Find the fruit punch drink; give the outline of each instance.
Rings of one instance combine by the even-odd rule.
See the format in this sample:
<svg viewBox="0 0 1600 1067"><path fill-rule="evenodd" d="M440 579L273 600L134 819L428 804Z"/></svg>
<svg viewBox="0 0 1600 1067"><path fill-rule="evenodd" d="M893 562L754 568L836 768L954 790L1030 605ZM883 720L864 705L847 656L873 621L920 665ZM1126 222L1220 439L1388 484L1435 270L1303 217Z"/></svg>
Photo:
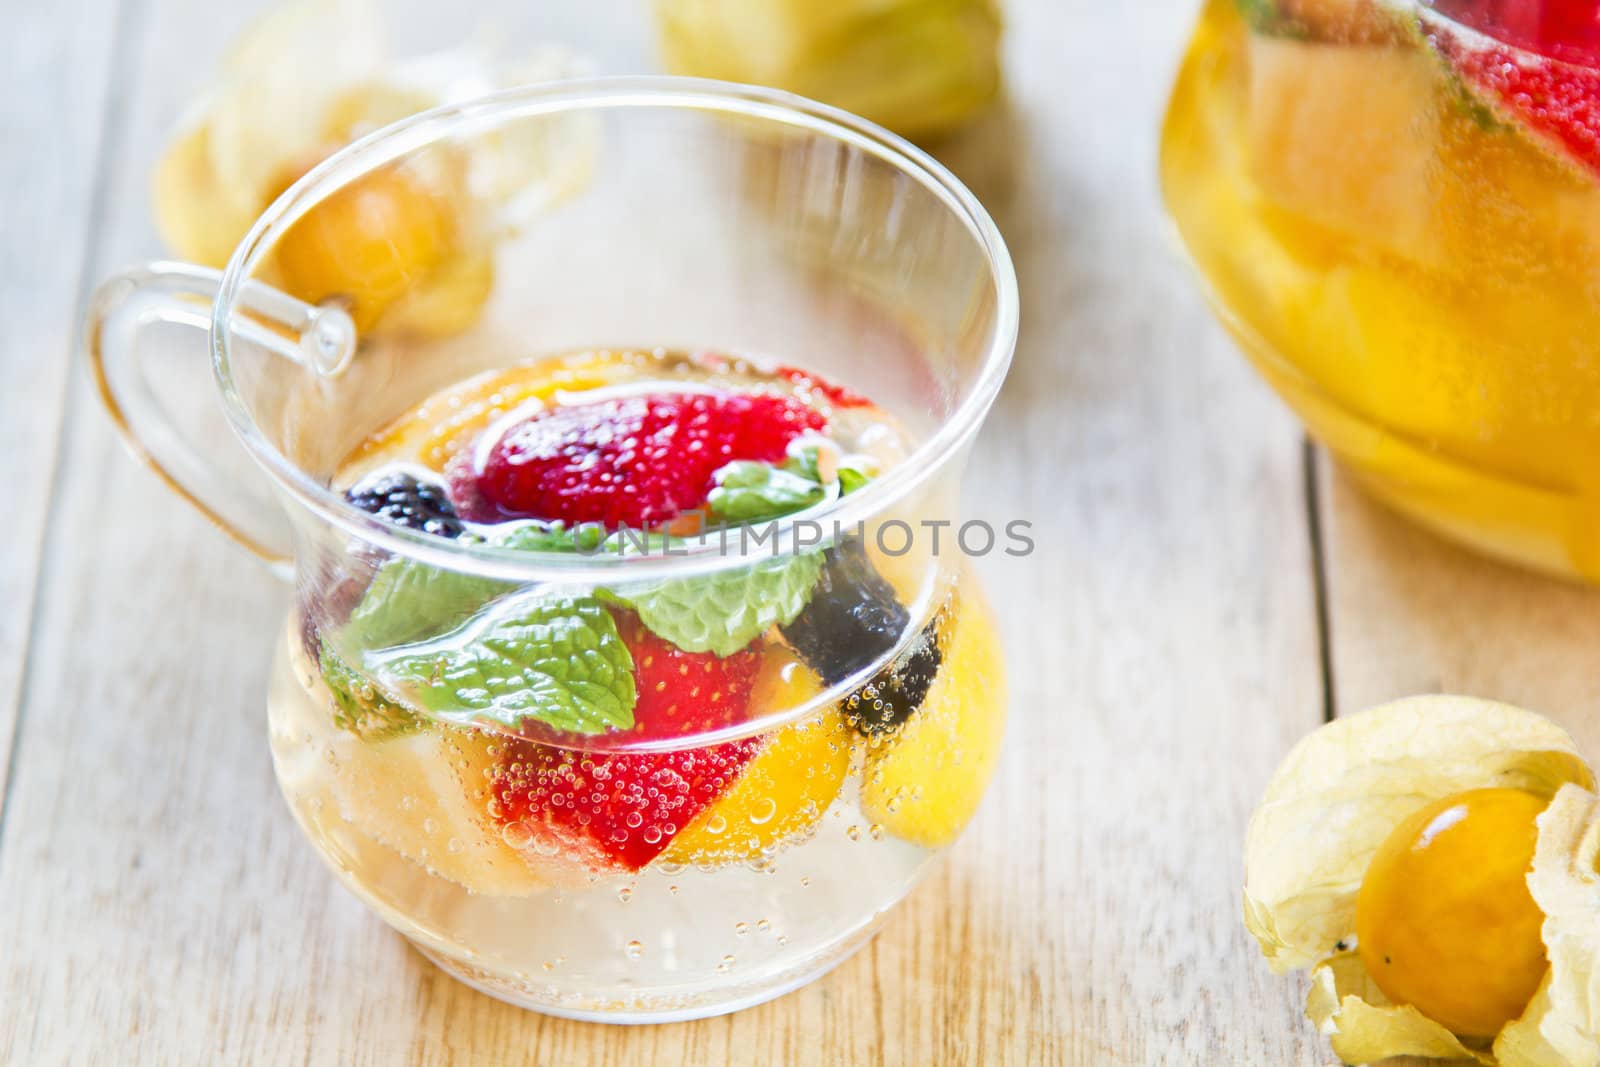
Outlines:
<svg viewBox="0 0 1600 1067"><path fill-rule="evenodd" d="M1162 178L1168 206L1223 318L1260 371L1362 484L1406 513L1469 544L1540 569L1600 580L1600 28L1594 3L1442 0L1427 6L1392 0L1208 0L1177 82L1163 133Z"/></svg>
<svg viewBox="0 0 1600 1067"><path fill-rule="evenodd" d="M935 162L866 122L780 93L677 79L633 78L533 86L402 120L320 162L268 207L220 275L182 264L154 263L113 278L96 293L85 335L104 398L140 456L295 588L291 612L276 636L268 715L274 766L293 815L343 884L453 976L515 1004L577 1018L636 1023L708 1016L774 997L825 971L863 943L971 819L997 764L1006 708L1002 658L991 614L961 555L960 484L967 453L1003 381L1018 327L1015 278L997 231L972 196ZM230 426L276 490L269 499L231 475L168 399L172 345L149 342L196 323L196 296L210 304L208 350ZM234 141L201 137L230 166Z"/></svg>
<svg viewBox="0 0 1600 1067"><path fill-rule="evenodd" d="M1004 715L1001 655L984 600L970 577L916 546L905 553L865 525L824 548L777 549L748 566L663 581L517 587L396 557L322 595L289 630L269 700L273 750L281 786L302 826L345 883L449 971L503 998L573 1015L665 1017L693 1013L710 991L725 1008L800 981L854 949L970 817L995 766ZM435 536L574 558L725 538L775 529L775 521L864 487L906 457L910 443L892 418L865 398L795 370L705 355L594 351L482 374L432 397L361 443L336 477L350 503L379 517Z"/></svg>

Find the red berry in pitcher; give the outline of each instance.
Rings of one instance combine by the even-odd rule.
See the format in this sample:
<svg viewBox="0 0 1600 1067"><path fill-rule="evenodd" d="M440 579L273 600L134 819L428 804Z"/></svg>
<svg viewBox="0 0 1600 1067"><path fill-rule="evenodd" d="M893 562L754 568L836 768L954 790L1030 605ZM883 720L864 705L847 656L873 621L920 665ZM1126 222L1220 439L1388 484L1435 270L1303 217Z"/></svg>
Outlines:
<svg viewBox="0 0 1600 1067"><path fill-rule="evenodd" d="M471 489L481 504L502 516L644 528L661 524L705 504L717 469L735 460L781 461L790 442L804 431L822 429L825 418L795 398L763 393L737 393L717 391L625 396L589 403L547 409L505 431L488 450Z"/></svg>
<svg viewBox="0 0 1600 1067"><path fill-rule="evenodd" d="M637 870L654 860L699 813L731 787L760 746L760 738L747 738L724 743L666 752L586 753L518 739L507 742L495 771L494 786L498 818L527 832L535 842L542 840L573 852L595 867ZM726 657L682 651L651 633L630 615L619 618L619 629L633 656L638 697L634 710L635 726L629 736L642 740L686 736L725 727L744 719L762 659L755 645Z"/></svg>
<svg viewBox="0 0 1600 1067"><path fill-rule="evenodd" d="M1547 143L1563 155L1600 176L1600 12L1596 3L1555 0L1513 2L1509 0L1437 0L1432 8L1460 25L1455 25L1424 15L1430 41L1470 89L1519 130ZM1479 33L1462 32L1461 25Z"/></svg>

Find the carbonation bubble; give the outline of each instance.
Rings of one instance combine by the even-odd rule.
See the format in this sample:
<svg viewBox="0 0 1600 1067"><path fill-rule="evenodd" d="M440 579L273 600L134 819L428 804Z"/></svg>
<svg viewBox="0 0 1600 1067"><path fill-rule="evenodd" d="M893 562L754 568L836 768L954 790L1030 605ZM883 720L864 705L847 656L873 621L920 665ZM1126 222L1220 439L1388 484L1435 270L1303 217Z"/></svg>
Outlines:
<svg viewBox="0 0 1600 1067"><path fill-rule="evenodd" d="M770 821L775 815L777 811L776 801L770 797L763 797L756 801L752 807L748 817L752 824L761 825Z"/></svg>

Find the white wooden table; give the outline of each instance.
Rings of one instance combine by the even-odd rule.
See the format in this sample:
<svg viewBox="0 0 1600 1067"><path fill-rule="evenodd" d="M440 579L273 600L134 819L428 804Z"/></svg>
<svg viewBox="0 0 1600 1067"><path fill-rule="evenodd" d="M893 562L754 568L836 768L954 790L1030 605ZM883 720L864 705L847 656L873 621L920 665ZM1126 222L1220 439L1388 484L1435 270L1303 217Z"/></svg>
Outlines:
<svg viewBox="0 0 1600 1067"><path fill-rule="evenodd" d="M1214 326L1172 243L1155 191L1155 129L1193 1L1012 0L1007 109L942 153L988 203L1011 244L1022 282L1025 326L1015 368L974 459L971 507L1033 520L1039 552L985 569L1008 633L1015 705L1008 753L982 814L936 876L897 913L872 947L820 982L767 1006L708 1022L626 1030L550 1020L498 1004L439 975L335 884L294 827L272 781L262 711L267 655L286 593L121 453L73 349L86 291L108 271L157 253L146 180L165 131L257 5L188 0L11 0L0 18L0 594L0 1064L740 1063L1318 1065L1334 1061L1300 1014L1303 986L1270 975L1239 922L1240 845L1247 814L1278 758L1323 717L1416 691L1461 690L1546 710L1600 754L1593 704L1600 678L1600 596L1479 561L1376 510L1308 450L1297 427ZM617 72L652 64L642 2L493 4L508 39L565 41ZM411 0L401 46L455 38L461 9Z"/></svg>

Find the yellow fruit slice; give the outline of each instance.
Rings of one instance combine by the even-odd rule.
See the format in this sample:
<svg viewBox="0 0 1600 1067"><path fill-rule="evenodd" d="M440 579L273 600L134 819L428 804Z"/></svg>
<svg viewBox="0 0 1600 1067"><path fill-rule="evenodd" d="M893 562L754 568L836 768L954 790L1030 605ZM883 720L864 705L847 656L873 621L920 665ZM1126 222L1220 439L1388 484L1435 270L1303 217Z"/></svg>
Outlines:
<svg viewBox="0 0 1600 1067"><path fill-rule="evenodd" d="M664 856L668 862L706 866L754 860L767 850L814 827L839 793L850 766L852 730L836 706L784 727L769 737L732 787L674 839ZM752 709L775 711L800 705L821 692L815 674L779 646L769 650L752 698Z"/></svg>
<svg viewBox="0 0 1600 1067"><path fill-rule="evenodd" d="M902 839L931 848L951 843L971 819L995 769L1004 728L1006 695L1003 653L990 611L982 595L968 583L961 591L961 600L937 675L922 704L893 735L876 742L868 754L862 789L862 810L871 820Z"/></svg>
<svg viewBox="0 0 1600 1067"><path fill-rule="evenodd" d="M584 391L623 381L634 371L625 352L590 351L514 366L480 375L435 395L365 440L352 454L349 472L358 473L383 462L410 462L441 472L456 453L492 422L533 400L548 400L560 391Z"/></svg>
<svg viewBox="0 0 1600 1067"><path fill-rule="evenodd" d="M1253 34L1248 39L1249 88L1247 144L1250 170L1261 192L1279 207L1334 231L1417 262L1443 267L1449 260L1431 221L1438 150L1437 73L1427 57L1414 50L1375 46L1333 46Z"/></svg>
<svg viewBox="0 0 1600 1067"><path fill-rule="evenodd" d="M486 772L493 764L493 737L479 731L430 726L426 730L386 740L371 741L340 731L330 731L327 748L335 772L329 784L341 816L364 833L438 875L477 893L512 896L528 895L544 885L517 851L505 842L488 817L489 787Z"/></svg>

